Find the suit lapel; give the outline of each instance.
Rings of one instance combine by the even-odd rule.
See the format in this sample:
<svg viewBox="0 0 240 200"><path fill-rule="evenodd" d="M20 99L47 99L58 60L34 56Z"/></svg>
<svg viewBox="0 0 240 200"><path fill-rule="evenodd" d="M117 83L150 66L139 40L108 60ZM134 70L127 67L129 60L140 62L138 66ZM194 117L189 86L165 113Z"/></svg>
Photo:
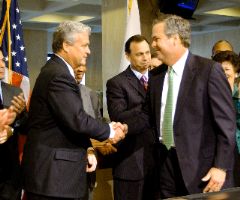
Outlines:
<svg viewBox="0 0 240 200"><path fill-rule="evenodd" d="M194 58L192 54L190 52L186 62L183 73L182 78L180 85L178 96L175 113L174 120L174 125L176 124L180 117L185 103L190 89L192 84L192 82L196 74L197 68L195 63L194 65Z"/></svg>
<svg viewBox="0 0 240 200"><path fill-rule="evenodd" d="M160 66L162 67L161 72L159 75L160 76L154 76L151 83L152 88L153 92L152 94L155 95L152 99L151 102L152 105L155 105L154 110L151 112L155 112L157 128L158 132L159 135L160 133L160 126L161 108L161 104L162 92L163 88L164 80L167 70L167 66L163 65L165 66ZM150 96L152 96L151 93Z"/></svg>
<svg viewBox="0 0 240 200"><path fill-rule="evenodd" d="M136 89L138 93L140 93L144 98L146 95L146 91L145 91L143 86L141 84L139 80L135 75L130 68L130 66L126 69L125 73L126 71L126 77L129 81L129 84L133 86L132 87Z"/></svg>

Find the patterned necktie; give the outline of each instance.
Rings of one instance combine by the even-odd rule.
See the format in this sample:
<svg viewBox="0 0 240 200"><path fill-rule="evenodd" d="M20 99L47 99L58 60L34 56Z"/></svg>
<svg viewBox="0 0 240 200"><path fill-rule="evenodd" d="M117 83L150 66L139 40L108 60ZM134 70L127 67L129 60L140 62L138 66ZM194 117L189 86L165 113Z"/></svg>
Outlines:
<svg viewBox="0 0 240 200"><path fill-rule="evenodd" d="M173 67L171 67L168 74L168 88L167 99L165 107L163 123L162 127L163 135L163 141L165 145L166 145L168 149L173 145L173 124L172 120L173 102L173 76L174 72L172 68Z"/></svg>
<svg viewBox="0 0 240 200"><path fill-rule="evenodd" d="M143 85L145 90L147 90L148 84L147 79L143 74L142 77L140 79L141 84Z"/></svg>

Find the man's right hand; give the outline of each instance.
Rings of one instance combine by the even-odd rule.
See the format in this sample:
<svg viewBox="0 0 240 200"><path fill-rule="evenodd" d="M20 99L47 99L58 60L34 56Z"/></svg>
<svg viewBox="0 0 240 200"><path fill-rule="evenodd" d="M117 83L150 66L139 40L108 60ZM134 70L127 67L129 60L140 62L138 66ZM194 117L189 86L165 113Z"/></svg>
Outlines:
<svg viewBox="0 0 240 200"><path fill-rule="evenodd" d="M16 113L15 113L13 108L11 105L9 109L4 109L0 110L0 128L1 130L4 129L4 125L9 125L13 123L16 117Z"/></svg>

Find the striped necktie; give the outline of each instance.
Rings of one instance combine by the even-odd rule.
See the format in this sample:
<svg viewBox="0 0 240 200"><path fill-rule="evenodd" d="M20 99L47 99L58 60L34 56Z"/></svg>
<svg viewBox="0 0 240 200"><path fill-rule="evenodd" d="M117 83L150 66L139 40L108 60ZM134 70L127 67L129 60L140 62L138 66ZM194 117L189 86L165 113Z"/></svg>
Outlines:
<svg viewBox="0 0 240 200"><path fill-rule="evenodd" d="M168 86L167 99L165 107L163 122L162 128L163 134L162 132L163 140L164 144L166 145L168 149L174 144L173 141L173 124L172 120L173 106L173 79L174 71L171 67L168 73Z"/></svg>
<svg viewBox="0 0 240 200"><path fill-rule="evenodd" d="M145 90L147 90L148 84L147 79L143 74L140 79L141 84L143 85Z"/></svg>

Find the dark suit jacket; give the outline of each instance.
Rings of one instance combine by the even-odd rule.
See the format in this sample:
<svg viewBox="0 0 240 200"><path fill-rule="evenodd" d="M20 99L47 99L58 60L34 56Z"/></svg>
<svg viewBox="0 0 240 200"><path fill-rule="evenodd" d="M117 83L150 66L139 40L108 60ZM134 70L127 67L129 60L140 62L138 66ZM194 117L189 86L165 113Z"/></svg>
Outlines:
<svg viewBox="0 0 240 200"><path fill-rule="evenodd" d="M16 195L17 197L21 191L20 176L20 168L18 148L18 136L19 132L22 127L23 123L26 113L25 114L25 110L21 115L19 115L15 121L11 126L14 130L13 134L5 143L1 144L0 145L0 156L1 160L0 165L0 200L4 196L9 198L16 199ZM6 83L2 82L1 85L2 89L3 103L3 108L7 108L11 105L11 101L13 97L19 95L22 91L21 89Z"/></svg>
<svg viewBox="0 0 240 200"><path fill-rule="evenodd" d="M54 54L51 59L46 63L36 81L32 94L30 105L28 127L28 136L24 151L23 160L23 164L25 183L25 188L28 192L48 196L70 198L80 198L84 196L87 190L86 177L86 168L87 162L86 149L91 145L89 137L99 140L104 140L108 138L110 133L109 125L101 122L97 121L85 113L83 107L78 85L75 80L71 75L65 63Z"/></svg>
<svg viewBox="0 0 240 200"><path fill-rule="evenodd" d="M231 90L222 69L221 65L208 59L193 55L189 53L184 70L178 96L174 119L174 136L177 154L184 181L189 193L195 193L202 192L201 181L211 167L215 167L228 170L227 179L223 187L228 187L232 186L232 176L230 176L232 168L232 163L236 127L235 114L232 101ZM159 138L160 130L161 97L163 86L164 78L167 71L167 66L162 66L155 71L149 83L149 93L148 97L150 116L157 133Z"/></svg>
<svg viewBox="0 0 240 200"><path fill-rule="evenodd" d="M138 180L143 179L145 174L152 163L151 159L151 153L150 149L153 142L153 135L151 131L146 129L138 131L133 131L132 132L130 128L124 140L120 142L117 146L118 152L113 155L114 160L113 173L114 178L118 178L128 180ZM141 110L145 100L146 92L141 84L139 80L131 70L129 66L125 71L114 77L107 82L107 103L109 116L112 121L128 122L129 119L133 118L137 118L139 113Z"/></svg>

